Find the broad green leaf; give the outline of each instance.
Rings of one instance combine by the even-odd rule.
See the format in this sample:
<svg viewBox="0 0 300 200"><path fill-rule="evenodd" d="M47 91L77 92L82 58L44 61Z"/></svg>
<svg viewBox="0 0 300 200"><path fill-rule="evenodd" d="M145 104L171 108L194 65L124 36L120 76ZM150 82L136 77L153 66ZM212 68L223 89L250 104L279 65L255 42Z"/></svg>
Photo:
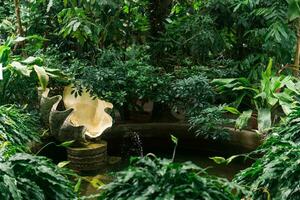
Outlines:
<svg viewBox="0 0 300 200"><path fill-rule="evenodd" d="M285 115L289 115L292 111L295 106L294 104L290 103L289 103L282 101L279 100L279 103L282 108L282 109L285 114Z"/></svg>
<svg viewBox="0 0 300 200"><path fill-rule="evenodd" d="M67 8L68 0L63 0L64 6L65 8L66 6Z"/></svg>
<svg viewBox="0 0 300 200"><path fill-rule="evenodd" d="M0 62L5 66L7 63L9 59L10 49L8 46L4 45L3 45L1 46L0 47Z"/></svg>
<svg viewBox="0 0 300 200"><path fill-rule="evenodd" d="M269 79L272 75L272 71L273 59L271 58L270 57L268 65L266 69L263 73L263 74L265 77L265 78Z"/></svg>
<svg viewBox="0 0 300 200"><path fill-rule="evenodd" d="M266 93L264 92L262 92L260 93L255 96L254 95L254 99L262 98L261 99L261 101L265 100L267 97Z"/></svg>
<svg viewBox="0 0 300 200"><path fill-rule="evenodd" d="M77 31L77 30L79 27L81 23L82 22L77 21L79 22L76 22L73 26L73 30L74 32Z"/></svg>
<svg viewBox="0 0 300 200"><path fill-rule="evenodd" d="M230 113L238 115L241 114L236 108L228 106L225 106L223 109L226 111L230 112Z"/></svg>
<svg viewBox="0 0 300 200"><path fill-rule="evenodd" d="M35 57L31 56L22 61L22 63L27 64L33 64L38 62L39 63L43 62L41 61L43 60L39 57Z"/></svg>
<svg viewBox="0 0 300 200"><path fill-rule="evenodd" d="M28 77L30 76L31 72L31 71L30 68L29 70L27 66L20 63L21 62L13 61L10 65L18 72Z"/></svg>
<svg viewBox="0 0 300 200"><path fill-rule="evenodd" d="M17 187L17 180L14 178L10 177L6 175L5 175L1 178L3 178L3 181L8 188L13 198L14 199L18 200L19 199L23 199L21 194Z"/></svg>
<svg viewBox="0 0 300 200"><path fill-rule="evenodd" d="M236 120L236 122L235 127L240 130L247 126L248 122L251 117L252 113L252 110L246 110L248 111L244 111Z"/></svg>
<svg viewBox="0 0 300 200"><path fill-rule="evenodd" d="M38 77L39 81L40 84L42 89L45 90L46 90L49 80L49 76L47 74L46 70L42 67L40 67L36 65L34 65L34 69Z"/></svg>
<svg viewBox="0 0 300 200"><path fill-rule="evenodd" d="M287 89L285 89L284 92L279 93L275 93L274 96L278 99L283 102L290 103L294 101L293 96L293 94L289 93L289 90Z"/></svg>
<svg viewBox="0 0 300 200"><path fill-rule="evenodd" d="M292 21L300 17L300 4L299 0L289 0L288 3L288 17L290 21Z"/></svg>
<svg viewBox="0 0 300 200"><path fill-rule="evenodd" d="M267 131L271 128L271 110L267 108L260 108L262 109L258 109L258 114L257 118L258 124L258 129L259 133L263 133Z"/></svg>
<svg viewBox="0 0 300 200"><path fill-rule="evenodd" d="M51 8L53 5L53 0L49 0L46 11L49 12Z"/></svg>
<svg viewBox="0 0 300 200"><path fill-rule="evenodd" d="M22 36L18 37L13 41L16 42L22 42L26 40L28 38L24 37L20 37Z"/></svg>
<svg viewBox="0 0 300 200"><path fill-rule="evenodd" d="M280 77L272 77L270 84L270 88L271 92L275 92L279 89L285 85L285 82L282 82L286 80L284 78L282 81Z"/></svg>
<svg viewBox="0 0 300 200"><path fill-rule="evenodd" d="M246 95L246 92L244 92L244 93L238 96L237 99L231 104L235 107L239 107L241 103Z"/></svg>
<svg viewBox="0 0 300 200"><path fill-rule="evenodd" d="M286 82L286 84L285 84L287 88L299 95L300 93L300 88L296 85L298 84L295 84L292 80L288 80L290 81Z"/></svg>
<svg viewBox="0 0 300 200"><path fill-rule="evenodd" d="M267 96L267 103L273 107L274 106L275 106L278 101L278 99L271 96Z"/></svg>

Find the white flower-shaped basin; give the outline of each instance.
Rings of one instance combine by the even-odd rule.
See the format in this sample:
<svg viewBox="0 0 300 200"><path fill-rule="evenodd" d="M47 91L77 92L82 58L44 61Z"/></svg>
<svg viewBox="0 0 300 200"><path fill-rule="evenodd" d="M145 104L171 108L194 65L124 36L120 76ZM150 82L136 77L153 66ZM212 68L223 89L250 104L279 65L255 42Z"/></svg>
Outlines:
<svg viewBox="0 0 300 200"><path fill-rule="evenodd" d="M105 109L110 108L111 110L114 106L110 103L96 98L92 98L88 91L84 88L82 94L75 97L75 94L72 94L73 89L71 85L67 87L65 87L63 95L63 101L66 109L71 108L75 110L70 114L69 118L70 122L76 126L84 126L86 129L85 135L90 136L88 137L94 138L98 137L108 128L112 126L113 119L110 115L106 113Z"/></svg>

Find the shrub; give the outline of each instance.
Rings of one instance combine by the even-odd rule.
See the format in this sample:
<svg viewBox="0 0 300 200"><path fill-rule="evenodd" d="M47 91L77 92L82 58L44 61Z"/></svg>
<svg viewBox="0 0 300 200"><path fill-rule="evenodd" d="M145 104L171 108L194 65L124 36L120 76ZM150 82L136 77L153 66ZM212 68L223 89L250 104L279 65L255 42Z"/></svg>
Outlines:
<svg viewBox="0 0 300 200"><path fill-rule="evenodd" d="M59 168L49 160L43 157L38 156L34 156L26 153L17 153L7 158L2 153L0 156L0 199L7 200L13 199L18 200L26 200L30 199L39 200L50 200L75 199L75 194L73 191L72 183L65 177L71 172L65 169ZM3 153L3 149L0 151Z"/></svg>
<svg viewBox="0 0 300 200"><path fill-rule="evenodd" d="M188 121L191 126L191 128L195 130L196 136L201 136L205 138L214 139L221 139L226 140L230 138L229 132L223 127L226 125L230 123L231 121L230 119L224 118L224 112L225 114L224 106L210 106L198 112L189 114L189 118Z"/></svg>
<svg viewBox="0 0 300 200"><path fill-rule="evenodd" d="M86 64L78 65L78 61L68 69L73 75L75 74L74 85L84 86L91 90L92 94L100 98L113 103L116 107L120 107L126 104L134 104L137 99L143 100L164 101L168 92L167 84L171 77L159 69L147 63L149 58L142 47L130 47L126 51L114 49L103 50L98 56L96 64L90 64L87 67Z"/></svg>
<svg viewBox="0 0 300 200"><path fill-rule="evenodd" d="M179 80L172 84L172 92L174 96L174 99L173 99L175 107L183 108L187 109L188 112L192 112L196 109L202 108L200 109L202 109L207 106L211 101L212 103L213 95L214 95L212 87L209 85L209 81L205 76L201 75L193 75L193 76Z"/></svg>
<svg viewBox="0 0 300 200"><path fill-rule="evenodd" d="M131 164L129 168L124 171L117 173L113 182L105 186L104 191L99 199L102 200L133 200L137 199L150 200L160 200L181 199L192 200L197 199L201 200L208 199L228 200L235 199L240 199L243 195L243 189L240 187L227 181L227 180L210 176L202 169L189 162L183 164L175 163L165 159L151 158L147 156L143 158L135 158L131 159Z"/></svg>
<svg viewBox="0 0 300 200"><path fill-rule="evenodd" d="M39 140L38 127L38 121L37 117L32 114L26 113L24 109L13 106L3 105L5 106L0 106L0 143L1 145L1 141L7 141L14 145L18 145L22 146L27 144L30 142L37 141Z"/></svg>
<svg viewBox="0 0 300 200"><path fill-rule="evenodd" d="M300 117L300 109L299 107L288 116L286 124L276 129L273 133L258 150L253 153L264 153L263 157L259 159L250 167L237 174L234 181L240 184L247 186L251 191L249 198L258 200L269 199L279 200L283 199L288 200L298 200L300 197L299 183L300 177L300 142L299 144L300 125L299 121Z"/></svg>

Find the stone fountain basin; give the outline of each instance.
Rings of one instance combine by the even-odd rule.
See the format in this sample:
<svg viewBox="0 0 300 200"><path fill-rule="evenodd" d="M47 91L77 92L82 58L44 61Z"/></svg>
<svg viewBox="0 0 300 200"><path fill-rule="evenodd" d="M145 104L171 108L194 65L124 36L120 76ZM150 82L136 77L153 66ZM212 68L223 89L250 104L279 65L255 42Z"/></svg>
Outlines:
<svg viewBox="0 0 300 200"><path fill-rule="evenodd" d="M249 152L255 150L262 142L262 137L253 131L245 130L239 131L229 127L227 128L231 136L229 140L219 140L205 139L199 136L195 136L193 130L189 130L189 125L186 123L129 123L124 124L116 124L110 129L106 131L102 137L104 140L108 141L108 152L115 153L121 152L122 144L128 136L130 132L136 132L141 137L143 148L147 151L153 152L162 151L172 151L174 146L169 135L171 134L177 137L179 141L178 148L179 151L196 151L202 154L213 155L231 155Z"/></svg>

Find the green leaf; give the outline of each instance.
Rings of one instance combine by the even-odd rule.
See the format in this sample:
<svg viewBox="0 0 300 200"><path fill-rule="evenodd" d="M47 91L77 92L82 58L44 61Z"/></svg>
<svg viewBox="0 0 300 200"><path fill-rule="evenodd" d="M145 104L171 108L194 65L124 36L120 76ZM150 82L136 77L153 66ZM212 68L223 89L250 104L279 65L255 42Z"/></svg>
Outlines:
<svg viewBox="0 0 300 200"><path fill-rule="evenodd" d="M8 188L14 200L15 199L23 199L21 194L16 185L17 185L17 180L13 178L6 175L3 176L3 181Z"/></svg>
<svg viewBox="0 0 300 200"><path fill-rule="evenodd" d="M7 63L9 59L10 49L11 48L5 45L1 45L3 46L0 46L0 62L5 66Z"/></svg>
<svg viewBox="0 0 300 200"><path fill-rule="evenodd" d="M249 90L254 92L257 93L259 92L257 89L249 87L242 86L238 86L238 87L233 88L233 91L244 90Z"/></svg>
<svg viewBox="0 0 300 200"><path fill-rule="evenodd" d="M47 7L47 10L46 10L48 13L53 5L53 0L49 0Z"/></svg>
<svg viewBox="0 0 300 200"><path fill-rule="evenodd" d="M262 109L258 109L258 114L257 118L258 124L258 129L259 133L264 133L270 129L271 127L271 110L267 108L260 108Z"/></svg>
<svg viewBox="0 0 300 200"><path fill-rule="evenodd" d="M21 62L13 61L10 65L18 72L28 77L30 76L31 72L31 71L30 68L29 70L27 66L20 63Z"/></svg>
<svg viewBox="0 0 300 200"><path fill-rule="evenodd" d="M77 31L78 27L80 26L81 22L77 21L79 22L76 22L73 26L73 30L74 32Z"/></svg>
<svg viewBox="0 0 300 200"><path fill-rule="evenodd" d="M226 159L223 157L210 157L209 159L213 160L214 162L218 164L222 164L226 163Z"/></svg>
<svg viewBox="0 0 300 200"><path fill-rule="evenodd" d="M64 142L57 146L67 147L71 146L75 141L76 140L72 140Z"/></svg>
<svg viewBox="0 0 300 200"><path fill-rule="evenodd" d="M236 122L235 127L240 130L247 126L248 122L251 117L252 113L252 110L246 110L248 111L244 111L236 120Z"/></svg>
<svg viewBox="0 0 300 200"><path fill-rule="evenodd" d="M282 109L285 114L285 115L289 115L292 111L295 106L295 104L293 103L288 102L279 100L279 103L282 108Z"/></svg>
<svg viewBox="0 0 300 200"><path fill-rule="evenodd" d="M39 63L43 62L41 61L43 60L39 57L35 57L31 56L22 61L22 63L27 64L33 64L38 62Z"/></svg>
<svg viewBox="0 0 300 200"><path fill-rule="evenodd" d="M226 112L227 111L233 114L240 115L241 114L236 108L228 106L226 106L223 108Z"/></svg>
<svg viewBox="0 0 300 200"><path fill-rule="evenodd" d="M267 77L271 77L272 76L272 72L273 60L274 59L270 58L269 61L266 71L264 72L266 76Z"/></svg>
<svg viewBox="0 0 300 200"><path fill-rule="evenodd" d="M178 138L173 135L171 135L171 139L173 143L177 145L178 143Z"/></svg>
<svg viewBox="0 0 300 200"><path fill-rule="evenodd" d="M288 3L288 18L291 22L292 21L300 17L300 7L299 3L300 4L299 0L289 0Z"/></svg>
<svg viewBox="0 0 300 200"><path fill-rule="evenodd" d="M66 6L67 8L68 0L63 0L64 6L65 8Z"/></svg>
<svg viewBox="0 0 300 200"><path fill-rule="evenodd" d="M40 67L36 65L34 65L34 69L38 77L40 85L43 90L46 90L49 80L49 76L47 74L46 70L42 67Z"/></svg>
<svg viewBox="0 0 300 200"><path fill-rule="evenodd" d="M74 188L74 192L77 193L79 192L81 185L82 179L80 176Z"/></svg>
<svg viewBox="0 0 300 200"><path fill-rule="evenodd" d="M20 37L22 36L18 37L13 41L16 42L22 42L26 40L28 38L24 37Z"/></svg>
<svg viewBox="0 0 300 200"><path fill-rule="evenodd" d="M62 168L66 166L71 162L69 161L63 161L61 162L60 162L56 165L60 168Z"/></svg>

